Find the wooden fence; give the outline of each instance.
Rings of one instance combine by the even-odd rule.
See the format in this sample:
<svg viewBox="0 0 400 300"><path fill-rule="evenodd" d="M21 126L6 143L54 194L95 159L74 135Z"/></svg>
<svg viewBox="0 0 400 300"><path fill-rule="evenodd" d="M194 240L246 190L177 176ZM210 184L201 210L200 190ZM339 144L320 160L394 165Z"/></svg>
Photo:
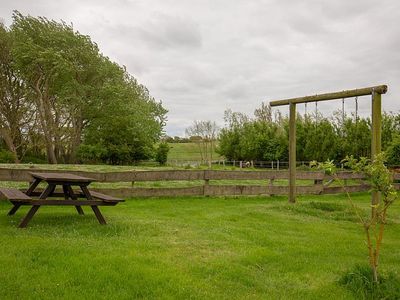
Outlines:
<svg viewBox="0 0 400 300"><path fill-rule="evenodd" d="M29 172L66 172L92 178L97 182L104 183L131 182L130 187L118 188L101 187L101 185L91 189L122 198L135 197L172 196L197 196L201 195L208 196L249 195L288 195L288 186L281 180L287 180L289 175L287 171L237 171L203 170L182 170L148 171L103 172L71 171L35 169L12 169L0 168L0 181L27 182L33 180ZM321 172L299 171L296 175L297 180L308 180L312 184L297 186L297 194L331 194L344 192L340 186L334 186L332 177L328 176ZM350 192L366 191L369 187L364 181L364 174L356 174L348 172L340 172L339 177L352 183L345 188ZM176 187L136 187L134 182L177 181L200 181L199 185L194 186ZM238 181L238 184L221 184L220 180ZM395 178L400 180L400 174L396 174ZM240 184L244 180L249 184ZM260 184L260 181L265 181L265 184ZM256 180L253 184L250 182Z"/></svg>

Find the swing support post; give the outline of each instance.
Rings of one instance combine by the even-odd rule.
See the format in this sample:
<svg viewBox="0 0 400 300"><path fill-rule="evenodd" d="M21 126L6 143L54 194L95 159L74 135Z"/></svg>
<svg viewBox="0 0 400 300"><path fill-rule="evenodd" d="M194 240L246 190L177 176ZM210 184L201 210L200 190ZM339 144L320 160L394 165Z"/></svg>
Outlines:
<svg viewBox="0 0 400 300"><path fill-rule="evenodd" d="M371 118L372 122L372 128L371 157L373 158L381 152L381 95L387 93L387 85L380 85L378 86L369 87L358 89L350 90L316 95L303 97L272 101L269 103L271 107L289 105L289 203L295 203L296 201L296 132L296 104L314 102L342 99L342 105L344 105L344 99L368 95L372 95L372 114ZM372 198L372 204L375 205L379 203L380 197L379 193L373 193Z"/></svg>
<svg viewBox="0 0 400 300"><path fill-rule="evenodd" d="M372 94L372 124L371 129L372 133L371 146L371 157L372 159L381 152L381 94L374 91ZM372 192L372 217L374 218L376 214L376 209L374 206L380 202L380 193L376 192Z"/></svg>
<svg viewBox="0 0 400 300"><path fill-rule="evenodd" d="M296 203L296 168L296 103L290 103L289 106L290 113L289 122L289 203Z"/></svg>

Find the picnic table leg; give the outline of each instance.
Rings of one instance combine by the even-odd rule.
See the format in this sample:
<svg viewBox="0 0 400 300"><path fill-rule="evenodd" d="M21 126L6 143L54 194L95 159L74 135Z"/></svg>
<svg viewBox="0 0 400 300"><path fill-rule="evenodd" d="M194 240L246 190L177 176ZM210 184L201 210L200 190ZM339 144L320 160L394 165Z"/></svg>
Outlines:
<svg viewBox="0 0 400 300"><path fill-rule="evenodd" d="M102 214L101 213L99 208L97 207L99 206L91 206L92 209L96 216L96 217L101 225L105 225L107 224Z"/></svg>
<svg viewBox="0 0 400 300"><path fill-rule="evenodd" d="M19 226L19 228L25 228L28 224L29 222L35 214L40 207L40 205L33 205L21 222ZM49 184L45 190L42 193L39 198L41 199L45 199L54 192L55 188L55 185L53 184Z"/></svg>
<svg viewBox="0 0 400 300"><path fill-rule="evenodd" d="M31 208L27 214L23 219L19 225L19 228L25 228L28 224L29 222L35 214L40 207L40 205L35 205L31 207Z"/></svg>
<svg viewBox="0 0 400 300"><path fill-rule="evenodd" d="M8 216L14 215L21 206L21 204L16 202L12 202L14 206L12 208L8 213Z"/></svg>
<svg viewBox="0 0 400 300"><path fill-rule="evenodd" d="M39 198L41 199L45 199L53 193L55 189L56 185L52 184L49 184L46 188L42 193Z"/></svg>
<svg viewBox="0 0 400 300"><path fill-rule="evenodd" d="M100 208L99 210L98 206L91 206L91 207L97 218L100 224L105 225L107 224L105 219L101 213ZM80 187L83 193L88 200L92 200L93 198L88 190L86 185L80 185Z"/></svg>
<svg viewBox="0 0 400 300"><path fill-rule="evenodd" d="M30 185L28 189L25 193L26 195L30 196L31 194L36 188L41 181L41 179L34 179L34 180Z"/></svg>
<svg viewBox="0 0 400 300"><path fill-rule="evenodd" d="M77 196L74 193L70 185L63 185L63 190L66 201L69 197L73 200L77 200ZM79 215L84 215L84 214L83 210L81 206L75 206L76 209Z"/></svg>
<svg viewBox="0 0 400 300"><path fill-rule="evenodd" d="M90 193L89 190L88 190L86 185L80 185L80 187L84 195L88 200L92 200L93 198Z"/></svg>

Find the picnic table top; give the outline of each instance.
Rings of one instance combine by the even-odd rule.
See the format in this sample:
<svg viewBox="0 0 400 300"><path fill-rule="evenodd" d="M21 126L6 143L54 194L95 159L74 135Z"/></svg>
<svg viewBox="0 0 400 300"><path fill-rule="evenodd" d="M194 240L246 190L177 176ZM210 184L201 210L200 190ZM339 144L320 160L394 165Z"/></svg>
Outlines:
<svg viewBox="0 0 400 300"><path fill-rule="evenodd" d="M50 173L34 172L29 173L35 178L40 179L47 181L56 181L77 182L83 182L85 183L90 182L88 183L95 181L94 179L77 175L68 173Z"/></svg>

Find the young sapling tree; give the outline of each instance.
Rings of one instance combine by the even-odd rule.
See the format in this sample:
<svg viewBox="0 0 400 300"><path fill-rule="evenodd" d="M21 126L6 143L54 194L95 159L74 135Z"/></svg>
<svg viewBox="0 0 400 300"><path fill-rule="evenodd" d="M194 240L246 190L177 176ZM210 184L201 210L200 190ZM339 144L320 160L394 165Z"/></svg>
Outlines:
<svg viewBox="0 0 400 300"><path fill-rule="evenodd" d="M378 266L380 253L383 239L387 216L388 209L399 196L393 185L393 173L385 166L385 153L380 153L372 160L365 158L356 159L351 156L346 158L343 162L345 166L350 168L353 172L365 174L367 182L370 184L370 191L379 193L380 197L379 203L371 205L371 214L364 215L359 207L357 207L352 199L350 194L347 190L343 180L339 178L337 169L333 161L329 160L323 163L312 162L311 166L324 170L326 174L333 176L334 179L339 182L346 194L348 199L364 230L366 239L366 243L368 250L369 264L372 270L374 283L378 283Z"/></svg>

